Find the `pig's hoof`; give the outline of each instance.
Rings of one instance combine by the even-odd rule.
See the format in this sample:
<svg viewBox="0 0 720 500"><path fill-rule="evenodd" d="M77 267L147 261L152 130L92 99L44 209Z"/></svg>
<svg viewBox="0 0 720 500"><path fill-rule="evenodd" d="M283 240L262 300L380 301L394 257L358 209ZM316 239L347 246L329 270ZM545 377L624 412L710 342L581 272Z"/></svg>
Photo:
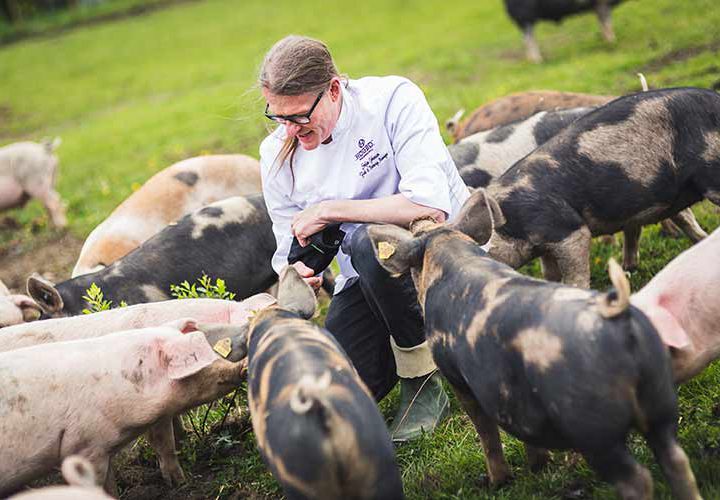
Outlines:
<svg viewBox="0 0 720 500"><path fill-rule="evenodd" d="M162 471L162 475L164 480L167 485L172 487L177 486L184 483L186 479L182 468L178 467L171 470Z"/></svg>
<svg viewBox="0 0 720 500"><path fill-rule="evenodd" d="M490 476L489 474L483 473L480 474L476 484L481 488L488 489L496 490L502 488L510 483L512 479L512 475L508 474L494 480Z"/></svg>

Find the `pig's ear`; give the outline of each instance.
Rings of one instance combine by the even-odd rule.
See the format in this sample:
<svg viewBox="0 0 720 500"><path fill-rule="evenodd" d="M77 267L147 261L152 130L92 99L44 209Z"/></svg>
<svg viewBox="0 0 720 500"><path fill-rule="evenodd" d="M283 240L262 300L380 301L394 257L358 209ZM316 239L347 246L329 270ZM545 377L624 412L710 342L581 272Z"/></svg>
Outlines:
<svg viewBox="0 0 720 500"><path fill-rule="evenodd" d="M42 144L44 148L48 154L52 154L60 145L62 141L60 137L56 137L51 139L50 138L46 138L42 140Z"/></svg>
<svg viewBox="0 0 720 500"><path fill-rule="evenodd" d="M411 232L397 226L389 225L373 225L368 228L368 235L371 241L376 259L381 266L394 275L406 273L409 269L420 265L424 246L422 238L415 238Z"/></svg>
<svg viewBox="0 0 720 500"><path fill-rule="evenodd" d="M311 288L299 274L295 268L291 266L286 266L281 272L279 277L278 294L278 304L283 308L296 313L301 317L305 319L309 319L313 317L317 306L317 300L314 292Z"/></svg>
<svg viewBox="0 0 720 500"><path fill-rule="evenodd" d="M43 278L36 274L32 274L28 279L27 284L27 292L46 313L54 313L62 310L64 306L63 299L52 282Z"/></svg>
<svg viewBox="0 0 720 500"><path fill-rule="evenodd" d="M182 318L170 321L162 325L165 326L170 327L178 330L182 333L190 333L199 330L198 323L197 319L191 318Z"/></svg>
<svg viewBox="0 0 720 500"><path fill-rule="evenodd" d="M0 279L0 296L6 296L10 295L10 292L6 285Z"/></svg>
<svg viewBox="0 0 720 500"><path fill-rule="evenodd" d="M12 295L11 298L14 304L21 309L24 323L34 321L40 318L42 311L41 307L31 298L25 295Z"/></svg>
<svg viewBox="0 0 720 500"><path fill-rule="evenodd" d="M202 332L198 331L179 336L162 344L160 348L161 352L161 359L166 359L168 363L168 375L170 379L177 380L183 379L196 373L211 364L217 357Z"/></svg>
<svg viewBox="0 0 720 500"><path fill-rule="evenodd" d="M501 227L505 224L505 218L496 200L483 189L476 189L468 199L463 206L455 221L451 226L455 229L460 231L474 239L478 244L482 245L488 242L492 234L493 229L497 229Z"/></svg>

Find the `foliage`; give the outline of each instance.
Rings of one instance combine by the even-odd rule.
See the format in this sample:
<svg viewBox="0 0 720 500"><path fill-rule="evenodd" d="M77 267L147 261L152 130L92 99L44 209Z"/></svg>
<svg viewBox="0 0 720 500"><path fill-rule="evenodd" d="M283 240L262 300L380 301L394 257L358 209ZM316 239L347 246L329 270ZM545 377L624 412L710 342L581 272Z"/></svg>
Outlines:
<svg viewBox="0 0 720 500"><path fill-rule="evenodd" d="M224 279L217 278L215 284L212 283L212 279L203 273L201 278L196 279L198 283L191 284L186 280L179 285L170 284L170 287L172 296L178 299L197 298L211 298L227 300L233 300L236 294L227 290Z"/></svg>
<svg viewBox="0 0 720 500"><path fill-rule="evenodd" d="M90 287L86 290L86 294L82 297L89 306L81 311L84 314L89 314L106 310L113 308L112 301L104 299L104 295L100 287L93 282ZM126 301L121 301L118 307L123 307L127 306Z"/></svg>

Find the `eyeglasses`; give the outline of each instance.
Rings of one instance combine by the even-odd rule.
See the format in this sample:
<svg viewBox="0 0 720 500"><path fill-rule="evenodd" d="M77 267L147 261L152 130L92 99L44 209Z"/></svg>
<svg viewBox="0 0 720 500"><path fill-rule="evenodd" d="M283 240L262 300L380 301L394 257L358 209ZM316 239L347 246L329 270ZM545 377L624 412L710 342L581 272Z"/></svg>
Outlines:
<svg viewBox="0 0 720 500"><path fill-rule="evenodd" d="M304 114L282 115L269 114L269 102L266 106L264 114L267 118L276 122L284 124L284 123L289 122L301 125L305 125L310 123L312 114L324 94L324 90L318 94L316 99L308 112Z"/></svg>

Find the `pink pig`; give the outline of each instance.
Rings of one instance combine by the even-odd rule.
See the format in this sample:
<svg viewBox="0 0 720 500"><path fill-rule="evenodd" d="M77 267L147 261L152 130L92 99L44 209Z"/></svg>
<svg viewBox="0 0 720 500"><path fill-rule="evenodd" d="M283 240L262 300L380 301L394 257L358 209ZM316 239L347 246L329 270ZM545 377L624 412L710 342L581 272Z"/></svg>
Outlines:
<svg viewBox="0 0 720 500"><path fill-rule="evenodd" d="M59 195L54 188L55 178L57 170L58 160L54 153L61 140L57 138L52 141L46 141L41 144L33 142L21 142L8 145L0 148L0 210L21 207L31 198L35 198L42 202L55 226L63 228L66 224L66 218L64 208Z"/></svg>
<svg viewBox="0 0 720 500"><path fill-rule="evenodd" d="M0 353L43 344L100 337L115 332L140 328L158 326L185 316L193 317L200 323L210 323L242 326L247 322L252 313L275 303L275 299L267 294L259 294L240 302L235 302L212 299L185 299L134 305L88 315L44 320L32 323L12 326L0 330ZM180 483L185 477L176 455L173 421L172 415L168 415L151 427L146 437L157 454L162 475L166 482L171 484Z"/></svg>
<svg viewBox="0 0 720 500"><path fill-rule="evenodd" d="M30 490L13 496L8 500L111 500L112 498L96 485L95 474L90 463L85 459L77 455L68 456L63 462L61 470L64 478L69 486L52 486L35 490Z"/></svg>
<svg viewBox="0 0 720 500"><path fill-rule="evenodd" d="M96 472L98 484L105 483L111 457L118 450L160 421L228 393L241 382L243 361L231 362L215 352L204 332L181 333L197 326L194 320L181 320L172 325L119 332L96 338L39 345L0 354L0 441L4 445L0 457L0 496L13 492L28 482L51 471L68 455L78 454L89 460ZM244 329L237 327L237 337Z"/></svg>
<svg viewBox="0 0 720 500"><path fill-rule="evenodd" d="M675 380L679 383L684 383L699 373L720 355L720 299L720 233L720 229L716 229L710 236L677 256L643 288L631 297L631 303L643 311L651 321L665 343L670 349Z"/></svg>
<svg viewBox="0 0 720 500"><path fill-rule="evenodd" d="M33 299L25 295L15 294L11 294L3 282L0 280L0 328L8 326L36 320L40 317L41 312L40 308Z"/></svg>

